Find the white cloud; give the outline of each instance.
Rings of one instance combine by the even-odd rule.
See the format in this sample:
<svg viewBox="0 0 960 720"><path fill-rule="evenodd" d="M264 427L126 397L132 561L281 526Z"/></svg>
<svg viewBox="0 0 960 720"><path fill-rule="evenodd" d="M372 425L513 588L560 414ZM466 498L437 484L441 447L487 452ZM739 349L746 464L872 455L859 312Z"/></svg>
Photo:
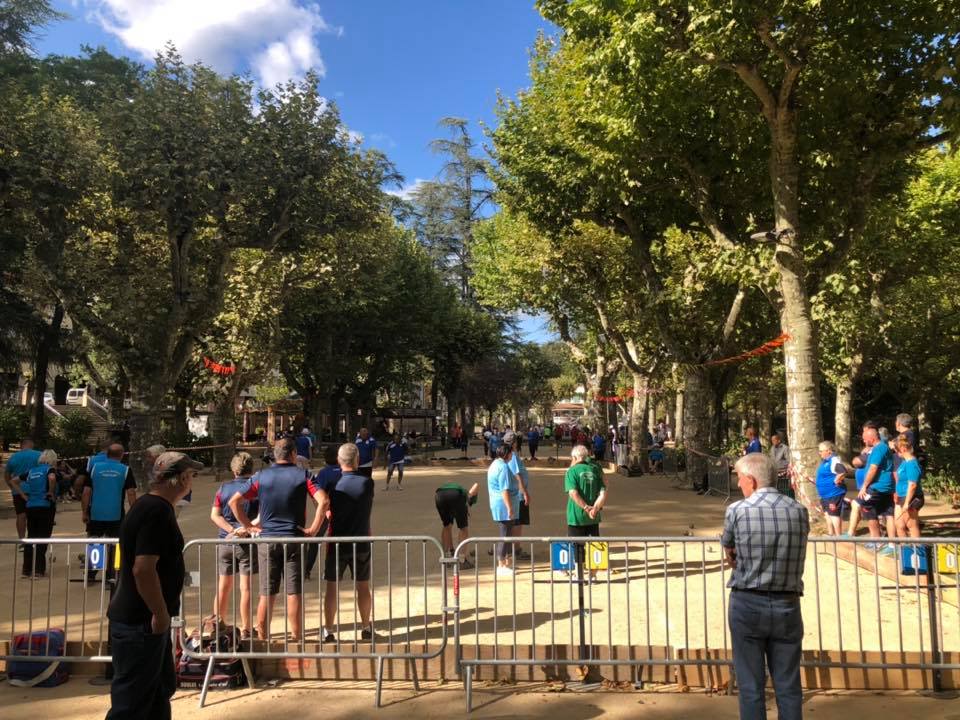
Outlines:
<svg viewBox="0 0 960 720"><path fill-rule="evenodd" d="M294 0L83 0L92 20L117 37L128 47L149 60L171 40L188 62L200 60L225 73L235 71L240 65L248 65L259 82L266 87L303 75L309 68L325 75L325 68L315 37L321 33L342 34L342 28L329 26L315 4L299 4Z"/></svg>
<svg viewBox="0 0 960 720"><path fill-rule="evenodd" d="M422 185L428 181L417 177L414 182L406 185L399 189L385 191L390 195L394 196L407 201L412 200L414 194Z"/></svg>

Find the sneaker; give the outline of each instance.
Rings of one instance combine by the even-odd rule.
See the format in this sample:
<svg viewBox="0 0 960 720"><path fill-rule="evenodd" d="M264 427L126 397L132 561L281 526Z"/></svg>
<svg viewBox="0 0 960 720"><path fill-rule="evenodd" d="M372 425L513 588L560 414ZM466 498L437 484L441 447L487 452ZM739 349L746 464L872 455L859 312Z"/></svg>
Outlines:
<svg viewBox="0 0 960 720"><path fill-rule="evenodd" d="M879 551L881 555L888 556L892 556L896 554L896 547L892 544L888 544Z"/></svg>
<svg viewBox="0 0 960 720"><path fill-rule="evenodd" d="M465 558L460 561L460 569L467 570L475 568L475 564L468 558Z"/></svg>
<svg viewBox="0 0 960 720"><path fill-rule="evenodd" d="M496 574L499 578L500 576L507 577L513 577L514 573L513 569L507 566L498 566L497 569Z"/></svg>
<svg viewBox="0 0 960 720"><path fill-rule="evenodd" d="M397 485L396 490L398 491L402 491L405 489L401 486L403 485Z"/></svg>
<svg viewBox="0 0 960 720"><path fill-rule="evenodd" d="M531 559L530 553L522 549L518 549L516 552L516 556L518 559L527 561Z"/></svg>
<svg viewBox="0 0 960 720"><path fill-rule="evenodd" d="M325 627L322 631L322 643L336 643L336 638L333 632L329 632Z"/></svg>
<svg viewBox="0 0 960 720"><path fill-rule="evenodd" d="M372 627L362 628L360 635L361 641L372 641L375 636Z"/></svg>
<svg viewBox="0 0 960 720"><path fill-rule="evenodd" d="M875 551L879 549L879 544L872 542L864 543L863 546L864 549L870 551Z"/></svg>

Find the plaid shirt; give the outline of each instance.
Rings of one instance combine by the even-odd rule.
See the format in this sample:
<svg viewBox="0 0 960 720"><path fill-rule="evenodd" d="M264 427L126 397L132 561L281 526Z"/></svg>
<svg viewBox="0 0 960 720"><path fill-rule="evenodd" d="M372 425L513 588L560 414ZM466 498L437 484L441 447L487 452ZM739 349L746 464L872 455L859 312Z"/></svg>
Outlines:
<svg viewBox="0 0 960 720"><path fill-rule="evenodd" d="M721 542L724 547L733 547L736 551L736 565L726 586L737 589L803 593L802 577L804 566L809 525L807 508L772 487L758 488L750 497L732 504L727 508Z"/></svg>

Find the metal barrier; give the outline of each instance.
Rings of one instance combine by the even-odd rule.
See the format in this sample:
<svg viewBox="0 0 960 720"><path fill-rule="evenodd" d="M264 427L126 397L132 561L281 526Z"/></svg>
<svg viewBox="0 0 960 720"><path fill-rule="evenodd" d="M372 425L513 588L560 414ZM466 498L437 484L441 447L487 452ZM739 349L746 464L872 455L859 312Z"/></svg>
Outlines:
<svg viewBox="0 0 960 720"><path fill-rule="evenodd" d="M692 669L706 685L732 692L732 649L727 627L727 575L718 538L656 537L565 538L506 538L511 572L497 573L497 538L472 538L457 547L454 557L461 561L472 548L481 559L488 544L494 547L493 560L466 572L454 563L454 630L457 664L463 678L468 712L472 708L474 674L482 667L517 669L539 667L559 677L571 666L593 671L600 667L630 668L630 682L641 682L641 668L651 680L656 667L675 669L682 685ZM863 671L874 669L923 671L926 685L939 690L941 672L960 668L944 656L960 652L960 588L956 576L958 539L900 539L892 541L893 555L870 544L871 538L810 538L804 575L805 593L801 601L806 624L803 667ZM895 651L897 662L887 656Z"/></svg>
<svg viewBox="0 0 960 720"><path fill-rule="evenodd" d="M186 657L208 663L199 701L203 707L215 663L222 660L369 659L376 662L376 707L380 706L385 661L400 660L408 663L415 690L420 691L416 663L441 656L447 646L447 566L450 562L436 538L423 536L386 536L380 537L259 538L192 540L184 547L184 557L192 582L183 592L180 617L174 623L180 630L180 644ZM273 560L280 559L287 571L302 578L299 606L286 602L285 580L279 584L278 611L257 638L241 639L228 648L209 651L193 648L188 641L195 627L201 629L211 612L220 580L217 555L220 547L245 547L260 554L259 573L269 575L271 568L263 563L273 546ZM234 582L230 595L233 625L239 627L238 617L242 619L238 582ZM325 583L325 575L350 567L350 582ZM251 621L259 616L255 602L256 588L251 588L248 610ZM336 628L325 628L333 634L333 640L321 636L326 625L324 602ZM317 547L317 567L311 568L306 554L310 547ZM369 589L369 624L364 623L362 603ZM369 579L366 589L356 575L367 572ZM248 684L254 681L247 666ZM346 630L349 639L342 638L341 631ZM316 641L306 640L315 633Z"/></svg>
<svg viewBox="0 0 960 720"><path fill-rule="evenodd" d="M113 588L111 564L117 542L116 538L37 538L24 540L0 539L0 550L14 554L9 583L11 598L8 615L0 615L0 627L9 640L5 654L0 654L0 660L24 659L13 654L16 636L46 633L45 653L41 655L32 654L31 643L27 643L27 658L42 661L89 662L110 663L107 611ZM65 643L63 655L50 656L50 630L63 630Z"/></svg>
<svg viewBox="0 0 960 720"><path fill-rule="evenodd" d="M724 456L718 457L708 456L708 493L714 495L721 497L726 501L730 501L733 491L732 476L729 459Z"/></svg>

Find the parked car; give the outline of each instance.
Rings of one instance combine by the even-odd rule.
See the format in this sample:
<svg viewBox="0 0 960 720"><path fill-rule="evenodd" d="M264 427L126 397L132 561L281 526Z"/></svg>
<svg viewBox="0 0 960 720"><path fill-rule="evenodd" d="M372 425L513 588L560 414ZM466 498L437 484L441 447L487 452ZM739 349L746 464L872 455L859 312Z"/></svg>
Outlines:
<svg viewBox="0 0 960 720"><path fill-rule="evenodd" d="M53 393L45 392L43 399L45 405L54 405L54 397Z"/></svg>
<svg viewBox="0 0 960 720"><path fill-rule="evenodd" d="M87 392L86 388L69 388L66 398L67 405L82 405Z"/></svg>

